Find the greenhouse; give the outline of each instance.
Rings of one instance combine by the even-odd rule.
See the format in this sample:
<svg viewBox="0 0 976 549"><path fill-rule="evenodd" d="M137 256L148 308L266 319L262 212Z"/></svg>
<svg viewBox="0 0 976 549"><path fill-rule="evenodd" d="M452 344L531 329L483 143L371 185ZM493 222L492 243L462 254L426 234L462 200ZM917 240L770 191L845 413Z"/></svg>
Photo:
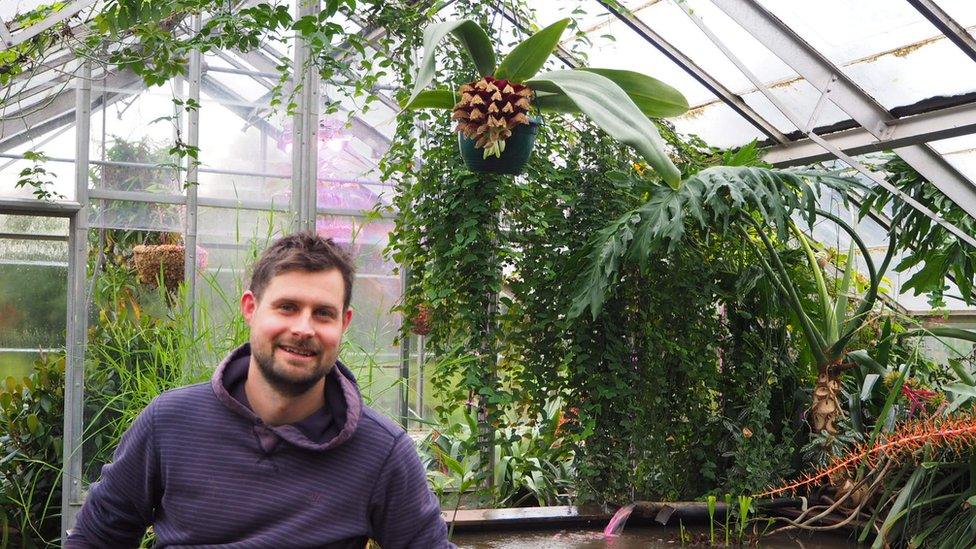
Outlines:
<svg viewBox="0 0 976 549"><path fill-rule="evenodd" d="M976 534L976 3L964 0L496 0L0 0L0 547L509 547L974 547Z"/></svg>

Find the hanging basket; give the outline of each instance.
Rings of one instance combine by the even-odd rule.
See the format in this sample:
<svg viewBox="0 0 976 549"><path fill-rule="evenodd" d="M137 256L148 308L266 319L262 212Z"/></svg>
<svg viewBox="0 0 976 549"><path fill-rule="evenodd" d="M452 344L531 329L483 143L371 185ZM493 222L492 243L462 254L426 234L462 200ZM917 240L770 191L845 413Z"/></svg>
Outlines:
<svg viewBox="0 0 976 549"><path fill-rule="evenodd" d="M535 118L530 118L530 123L518 125L513 131L512 135L506 140L505 149L500 157L492 156L484 159L484 149L475 147L475 141L470 139L459 133L459 146L462 157L467 167L473 172L515 175L522 173L531 155L534 142L541 121Z"/></svg>
<svg viewBox="0 0 976 549"><path fill-rule="evenodd" d="M184 259L185 249L183 245L168 245L138 245L133 248L133 259L138 281L153 287L157 286L160 271L162 271L164 284L167 290L175 290L184 277Z"/></svg>
<svg viewBox="0 0 976 549"><path fill-rule="evenodd" d="M429 308L425 305L420 305L416 316L411 319L411 325L410 332L419 336L425 336L429 334L431 330L430 321L430 313Z"/></svg>

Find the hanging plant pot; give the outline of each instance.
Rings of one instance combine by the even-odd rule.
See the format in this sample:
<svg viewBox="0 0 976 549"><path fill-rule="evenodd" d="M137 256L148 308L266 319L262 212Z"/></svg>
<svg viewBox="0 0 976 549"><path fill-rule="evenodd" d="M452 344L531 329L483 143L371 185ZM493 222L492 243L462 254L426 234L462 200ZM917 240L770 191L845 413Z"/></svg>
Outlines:
<svg viewBox="0 0 976 549"><path fill-rule="evenodd" d="M531 155L534 142L541 121L535 118L530 118L529 124L521 124L512 130L512 135L505 141L505 149L500 156L490 156L484 159L484 149L475 147L475 141L459 133L459 146L462 157L467 167L473 172L515 175L522 173Z"/></svg>
<svg viewBox="0 0 976 549"><path fill-rule="evenodd" d="M138 245L133 248L133 259L138 281L153 287L157 286L159 274L162 270L163 276L163 282L167 290L175 290L184 277L184 245L179 245L167 244L163 245Z"/></svg>

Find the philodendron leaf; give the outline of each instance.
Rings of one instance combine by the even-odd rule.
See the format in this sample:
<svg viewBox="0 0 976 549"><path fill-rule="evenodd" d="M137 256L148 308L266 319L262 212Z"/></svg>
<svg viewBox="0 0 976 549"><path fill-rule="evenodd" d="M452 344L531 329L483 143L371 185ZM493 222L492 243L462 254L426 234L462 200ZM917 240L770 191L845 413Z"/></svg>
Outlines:
<svg viewBox="0 0 976 549"><path fill-rule="evenodd" d="M436 89L434 90L427 90L421 91L413 101L409 104L408 108L413 109L438 108L439 109L452 109L457 100L453 91L448 89Z"/></svg>
<svg viewBox="0 0 976 549"><path fill-rule="evenodd" d="M608 78L622 88L646 116L654 118L661 118L678 116L686 112L689 107L686 99L678 90L659 80L637 72L625 70L593 68L581 68L581 70L595 73ZM542 110L561 112L580 112L578 108L565 94L538 94L533 103Z"/></svg>
<svg viewBox="0 0 976 549"><path fill-rule="evenodd" d="M634 147L672 188L680 188L680 173L666 154L663 141L654 125L640 110L620 86L604 76L592 72L572 70L559 70L545 73L526 83L531 89L553 93L562 92L577 105L582 113L590 118L613 138Z"/></svg>
<svg viewBox="0 0 976 549"><path fill-rule="evenodd" d="M495 77L521 83L537 74L551 54L558 43L560 37L570 22L570 18L565 18L544 28L517 45L499 64L495 73Z"/></svg>
<svg viewBox="0 0 976 549"><path fill-rule="evenodd" d="M490 75L495 71L496 62L492 44L487 34L481 26L469 19L444 22L428 26L424 33L424 57L419 66L415 81L415 85L410 97L404 104L404 108L412 108L414 101L434 78L436 61L434 54L437 47L447 35L453 33L460 41L476 65L479 72L482 76Z"/></svg>

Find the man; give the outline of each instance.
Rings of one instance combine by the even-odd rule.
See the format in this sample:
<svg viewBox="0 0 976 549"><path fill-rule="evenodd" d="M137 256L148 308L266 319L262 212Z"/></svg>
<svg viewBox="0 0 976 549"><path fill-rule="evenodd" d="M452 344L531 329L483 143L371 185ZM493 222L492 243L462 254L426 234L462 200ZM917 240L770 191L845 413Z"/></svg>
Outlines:
<svg viewBox="0 0 976 549"><path fill-rule="evenodd" d="M158 547L208 546L230 548L364 547L368 537L377 540L383 549L451 547L437 501L426 483L425 473L409 437L398 425L364 405L352 374L336 359L341 339L351 320L350 300L354 273L350 258L330 241L306 232L276 240L260 257L239 307L250 328L250 342L231 352L217 368L210 383L197 384L161 394L135 419L99 480L91 488L66 547L136 547L151 523Z"/></svg>

